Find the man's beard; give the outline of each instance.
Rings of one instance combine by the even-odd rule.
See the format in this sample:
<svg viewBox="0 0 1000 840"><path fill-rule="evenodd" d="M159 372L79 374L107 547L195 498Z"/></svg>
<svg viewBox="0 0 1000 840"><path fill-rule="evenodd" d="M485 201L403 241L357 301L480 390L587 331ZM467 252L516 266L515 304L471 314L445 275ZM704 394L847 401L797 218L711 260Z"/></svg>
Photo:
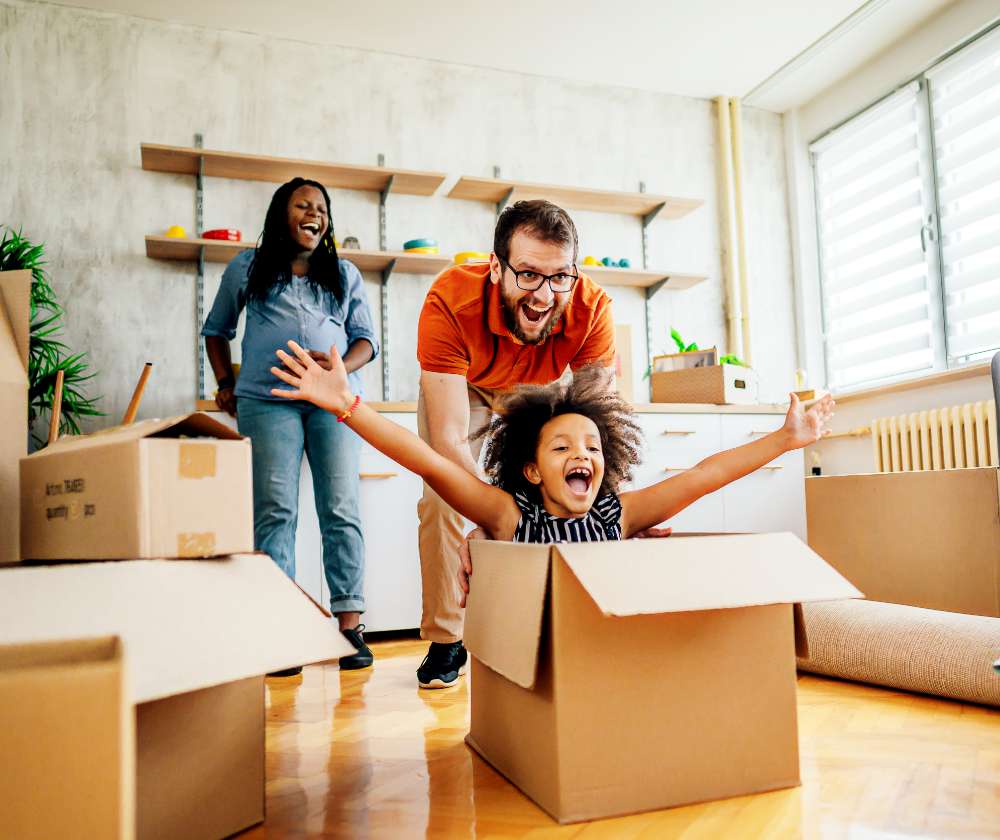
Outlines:
<svg viewBox="0 0 1000 840"><path fill-rule="evenodd" d="M524 344L540 344L546 340L561 317L566 305L565 301L561 306L557 303L551 315L548 316L545 325L537 336L533 338L527 337L521 328L518 319L518 311L520 303L511 298L501 285L501 298L505 325L514 337Z"/></svg>

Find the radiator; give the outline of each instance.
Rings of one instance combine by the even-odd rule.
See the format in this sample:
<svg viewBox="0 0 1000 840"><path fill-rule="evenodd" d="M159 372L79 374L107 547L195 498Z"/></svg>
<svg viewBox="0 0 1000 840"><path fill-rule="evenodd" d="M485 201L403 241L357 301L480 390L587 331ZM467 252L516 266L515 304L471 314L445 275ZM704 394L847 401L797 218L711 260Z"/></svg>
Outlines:
<svg viewBox="0 0 1000 840"><path fill-rule="evenodd" d="M871 434L873 445L874 468L876 472L900 472L975 467L998 466L998 456L995 401L983 401L872 420Z"/></svg>

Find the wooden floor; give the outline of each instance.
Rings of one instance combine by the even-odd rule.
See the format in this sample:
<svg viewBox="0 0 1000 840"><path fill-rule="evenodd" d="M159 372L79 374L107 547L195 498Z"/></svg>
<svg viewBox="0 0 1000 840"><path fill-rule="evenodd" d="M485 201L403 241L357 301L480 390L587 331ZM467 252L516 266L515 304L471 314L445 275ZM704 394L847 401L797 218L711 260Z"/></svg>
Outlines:
<svg viewBox="0 0 1000 840"><path fill-rule="evenodd" d="M468 683L447 690L420 691L414 673L427 645L418 641L396 641L373 645L377 664L371 670L340 673L335 665L306 667L302 678L268 680L267 769L267 821L242 837L435 838L573 837L578 838L857 838L1000 838L1000 711L804 675L799 682L802 788L602 821L560 827L468 749L463 741L468 725Z"/></svg>

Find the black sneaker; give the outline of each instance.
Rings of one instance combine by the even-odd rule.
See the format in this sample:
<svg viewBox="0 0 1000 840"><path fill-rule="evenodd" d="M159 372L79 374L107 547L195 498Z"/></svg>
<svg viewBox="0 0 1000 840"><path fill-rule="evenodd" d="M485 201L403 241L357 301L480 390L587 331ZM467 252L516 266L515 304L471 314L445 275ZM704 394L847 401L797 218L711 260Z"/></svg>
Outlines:
<svg viewBox="0 0 1000 840"><path fill-rule="evenodd" d="M362 635L365 628L365 624L360 624L355 628L341 630L342 635L353 645L357 652L351 655L340 658L339 665L341 670L355 670L370 667L373 663L373 654L365 643Z"/></svg>
<svg viewBox="0 0 1000 840"><path fill-rule="evenodd" d="M426 689L446 688L455 684L459 676L465 674L467 667L468 655L462 641L452 643L440 643L432 642L428 652L417 672L419 687Z"/></svg>
<svg viewBox="0 0 1000 840"><path fill-rule="evenodd" d="M301 666L285 669L269 673L266 676L270 678L279 677L277 678L297 676L301 674L303 669Z"/></svg>

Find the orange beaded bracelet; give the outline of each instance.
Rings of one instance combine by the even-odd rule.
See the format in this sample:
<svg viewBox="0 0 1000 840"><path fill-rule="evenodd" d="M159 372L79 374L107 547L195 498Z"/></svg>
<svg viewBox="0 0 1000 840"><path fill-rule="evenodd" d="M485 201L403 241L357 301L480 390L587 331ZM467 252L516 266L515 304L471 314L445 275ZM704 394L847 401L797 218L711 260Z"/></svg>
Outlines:
<svg viewBox="0 0 1000 840"><path fill-rule="evenodd" d="M338 424L343 422L350 418L359 405L361 401L360 395L356 395L352 404L348 410L343 414L338 416L337 420Z"/></svg>

